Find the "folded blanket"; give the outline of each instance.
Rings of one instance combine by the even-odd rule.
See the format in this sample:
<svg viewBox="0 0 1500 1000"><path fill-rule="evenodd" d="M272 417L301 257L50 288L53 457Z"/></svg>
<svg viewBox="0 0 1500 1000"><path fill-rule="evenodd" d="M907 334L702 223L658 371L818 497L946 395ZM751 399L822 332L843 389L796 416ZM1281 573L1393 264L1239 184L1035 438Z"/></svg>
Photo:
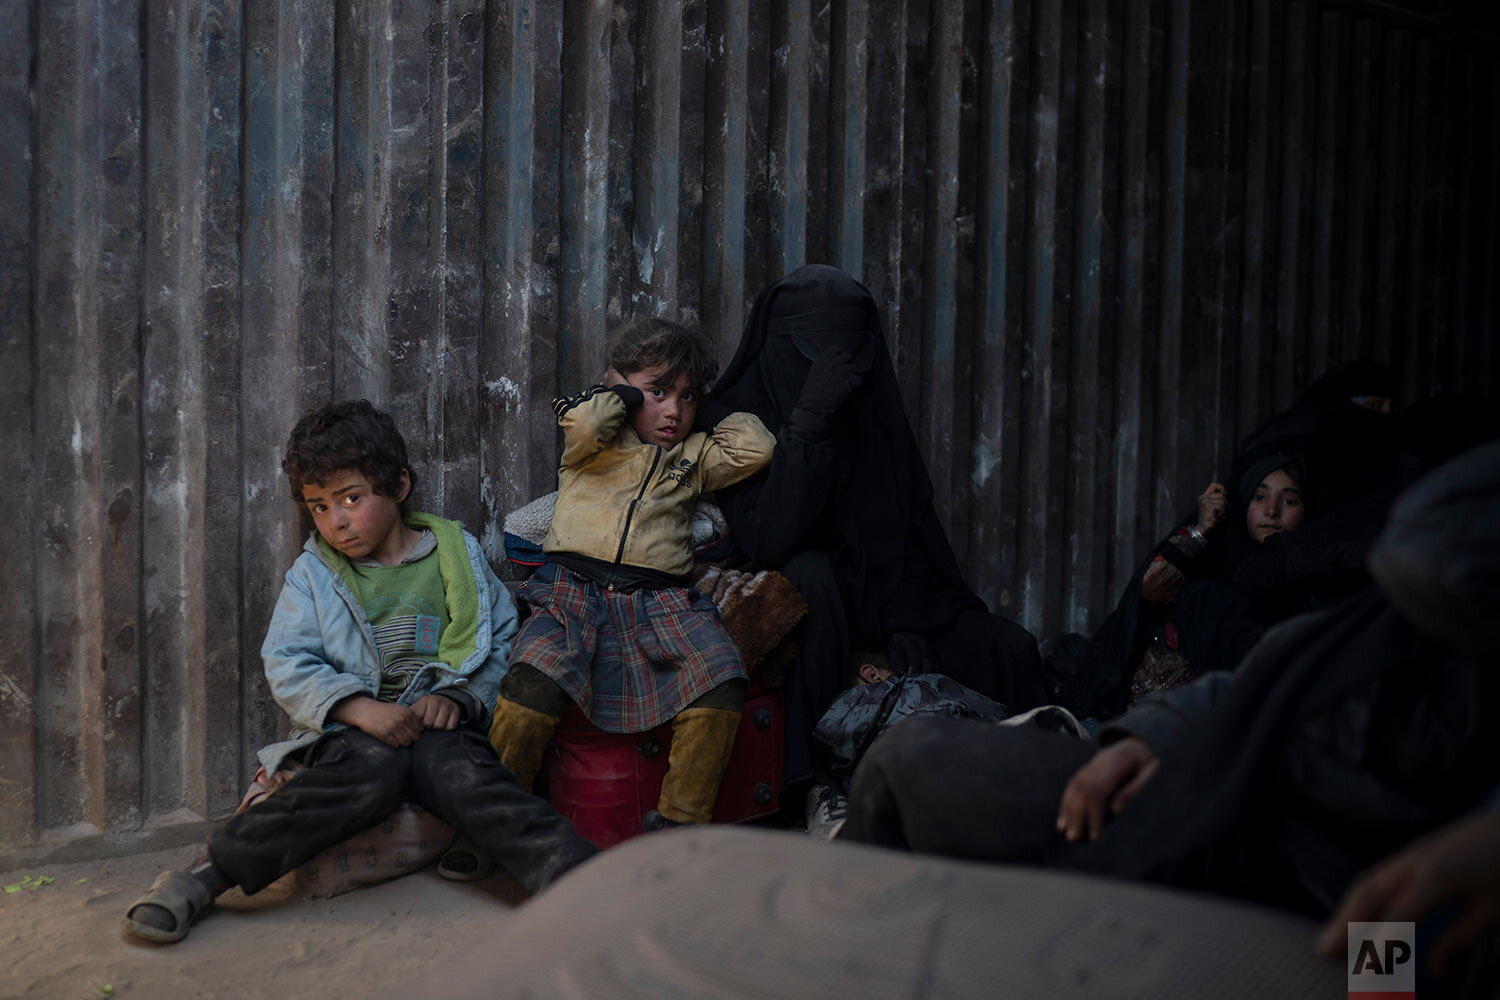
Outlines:
<svg viewBox="0 0 1500 1000"><path fill-rule="evenodd" d="M806 614L806 604L787 578L775 571L745 572L707 563L698 568L693 579L694 588L712 598L752 680L768 686L778 686L783 682L795 658L795 642L792 632Z"/></svg>

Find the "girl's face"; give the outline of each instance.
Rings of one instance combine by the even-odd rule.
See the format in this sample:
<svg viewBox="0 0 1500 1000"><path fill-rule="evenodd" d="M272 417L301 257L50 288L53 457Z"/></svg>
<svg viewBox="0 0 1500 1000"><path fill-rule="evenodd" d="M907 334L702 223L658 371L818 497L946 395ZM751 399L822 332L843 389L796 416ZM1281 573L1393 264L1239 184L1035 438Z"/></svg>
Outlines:
<svg viewBox="0 0 1500 1000"><path fill-rule="evenodd" d="M670 377L662 364L623 375L625 382L643 391L644 399L643 405L630 413L629 422L643 442L670 449L682 440L691 430L699 404L698 389L691 385L687 374L682 372Z"/></svg>
<svg viewBox="0 0 1500 1000"><path fill-rule="evenodd" d="M1305 517L1305 507L1299 485L1282 469L1277 469L1265 476L1252 493L1247 507L1246 526L1254 542L1261 545L1272 534L1282 531L1295 531Z"/></svg>

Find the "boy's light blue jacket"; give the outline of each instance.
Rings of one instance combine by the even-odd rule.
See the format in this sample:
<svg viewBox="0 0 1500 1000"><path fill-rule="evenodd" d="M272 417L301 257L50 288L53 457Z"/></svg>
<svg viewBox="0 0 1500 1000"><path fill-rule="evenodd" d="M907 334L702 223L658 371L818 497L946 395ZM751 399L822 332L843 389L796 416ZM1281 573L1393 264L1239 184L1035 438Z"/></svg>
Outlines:
<svg viewBox="0 0 1500 1000"><path fill-rule="evenodd" d="M339 700L354 694L377 695L381 665L371 625L359 601L327 559L342 559L337 553L322 554L315 532L287 574L262 647L265 674L273 696L294 723L289 739L260 749L258 756L268 775L274 774L286 755L315 741L321 733L347 727L326 717ZM495 576L475 539L454 522L423 515L420 525L435 532L440 555L461 543L466 549L476 594L455 607L452 594L469 588L448 586L450 629L459 624L470 600L476 601L470 612L477 616L474 643L456 669L439 660L428 664L409 684L397 703L408 706L428 693L443 692L464 704L468 722L486 729L517 628L517 611L508 589Z"/></svg>

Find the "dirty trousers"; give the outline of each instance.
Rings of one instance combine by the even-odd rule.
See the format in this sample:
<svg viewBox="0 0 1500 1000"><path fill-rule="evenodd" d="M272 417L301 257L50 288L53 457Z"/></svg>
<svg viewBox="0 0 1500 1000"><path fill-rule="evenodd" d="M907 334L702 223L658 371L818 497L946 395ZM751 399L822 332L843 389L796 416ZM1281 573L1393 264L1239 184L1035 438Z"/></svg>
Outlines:
<svg viewBox="0 0 1500 1000"><path fill-rule="evenodd" d="M394 748L353 728L326 734L304 752L302 768L283 787L215 829L208 840L208 856L246 894L257 892L321 851L379 822L406 797L443 819L483 851L525 888L535 893L597 852L549 803L522 790L480 732L463 728L450 731L428 730L406 748Z"/></svg>

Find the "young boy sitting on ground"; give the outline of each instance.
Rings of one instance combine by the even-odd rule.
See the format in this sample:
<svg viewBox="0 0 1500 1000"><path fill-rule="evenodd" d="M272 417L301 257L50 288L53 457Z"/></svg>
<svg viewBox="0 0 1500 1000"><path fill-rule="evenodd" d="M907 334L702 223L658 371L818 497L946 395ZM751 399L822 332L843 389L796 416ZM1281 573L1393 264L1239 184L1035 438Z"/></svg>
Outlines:
<svg viewBox="0 0 1500 1000"><path fill-rule="evenodd" d="M502 761L528 789L540 767L545 748L569 699L601 730L618 733L647 731L672 719L669 767L656 809L646 817L648 829L709 820L737 728L747 675L710 599L687 588L692 564L690 517L699 495L745 479L769 463L775 440L754 414L729 412L700 397L717 369L712 338L662 319L634 321L613 337L605 383L554 404L565 437L555 512L543 548L549 559L523 586L518 596L535 611L518 636L511 670L502 681L489 737Z"/></svg>
<svg viewBox="0 0 1500 1000"><path fill-rule="evenodd" d="M408 796L476 843L526 888L535 892L596 852L549 804L523 791L490 749L483 734L516 628L516 608L477 544L456 522L403 509L413 483L403 440L390 417L363 400L328 405L304 415L291 434L282 465L295 501L308 509L316 528L286 578L261 651L271 692L296 725L289 739L259 752L268 775L289 757L304 765L282 787L217 828L209 838L206 855L189 870L165 872L124 915L127 932L152 941L180 941L196 916L232 885L253 894L327 848L378 822Z"/></svg>

